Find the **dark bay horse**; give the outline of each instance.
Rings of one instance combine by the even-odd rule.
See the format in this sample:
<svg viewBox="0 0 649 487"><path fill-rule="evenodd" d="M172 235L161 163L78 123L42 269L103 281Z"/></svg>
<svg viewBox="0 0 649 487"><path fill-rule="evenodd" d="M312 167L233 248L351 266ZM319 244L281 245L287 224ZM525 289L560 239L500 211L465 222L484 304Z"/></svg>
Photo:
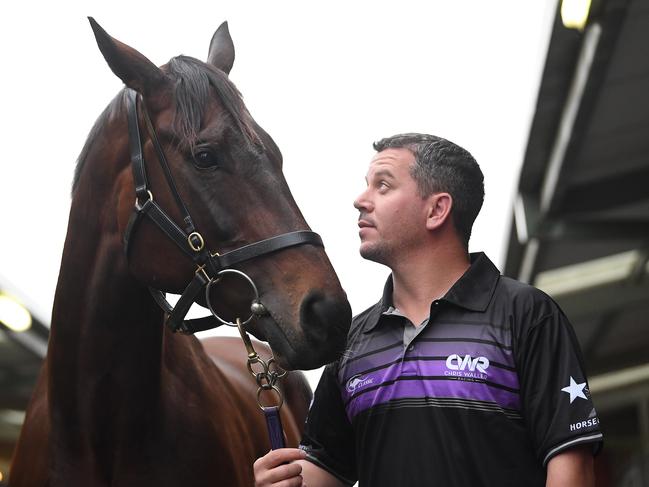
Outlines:
<svg viewBox="0 0 649 487"><path fill-rule="evenodd" d="M246 352L238 339L220 338L201 343L191 334L172 333L164 324L165 316L152 297L149 287L178 294L222 254L280 234L310 230L290 194L282 172L282 155L270 136L253 121L228 75L234 59L234 48L225 23L218 29L211 41L207 63L181 55L159 68L134 49L112 38L91 19L97 43L110 68L127 85L97 120L80 155L75 176L69 222L54 305L48 354L30 404L15 454L9 483L12 487L177 486L252 486L252 462L270 449L263 416L255 400L256 384L245 368ZM233 265L252 279L258 288L261 313L246 326L256 337L269 342L281 367L311 369L333 360L343 349L351 313L346 297L323 249L312 241L266 253ZM186 216L177 203L182 200L210 254L206 265L199 267L149 218L142 218L125 252L124 241L134 204L141 209L154 200L171 220L181 225ZM311 393L302 376L289 374L283 387L286 399L282 417L289 445L298 441ZM210 291L217 295L209 300L217 313L231 320L250 315L251 299L247 282L230 275ZM151 202L136 196L138 178L131 166L126 99L136 91L141 98L133 113L142 128L150 115L150 130L139 129ZM155 135L169 168L157 163L160 156ZM190 236L187 244L195 251L199 240Z"/></svg>

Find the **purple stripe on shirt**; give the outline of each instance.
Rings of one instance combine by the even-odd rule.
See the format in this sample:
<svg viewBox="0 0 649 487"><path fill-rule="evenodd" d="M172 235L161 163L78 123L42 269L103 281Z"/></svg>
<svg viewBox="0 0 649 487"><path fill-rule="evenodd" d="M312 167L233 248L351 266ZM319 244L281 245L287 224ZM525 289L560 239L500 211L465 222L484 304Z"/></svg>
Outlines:
<svg viewBox="0 0 649 487"><path fill-rule="evenodd" d="M516 372L492 366L480 356L475 357L451 353L450 358L439 360L417 360L400 362L386 368L365 374L353 376L346 379L342 394L350 420L361 411L385 403L394 399L430 397L435 398L448 397L492 402L503 408L518 409L520 400L518 394L519 384Z"/></svg>
<svg viewBox="0 0 649 487"><path fill-rule="evenodd" d="M518 377L516 372L492 366L485 357L478 356L474 357L455 354L446 359L438 360L412 360L396 363L388 367L364 374L351 376L345 379L345 389L342 396L345 402L369 386L376 386L383 383L392 381L404 376L435 376L446 377L463 381L485 381L511 389L518 390L519 386Z"/></svg>
<svg viewBox="0 0 649 487"><path fill-rule="evenodd" d="M458 380L446 380L444 376L434 379L400 380L380 386L375 389L356 395L346 406L347 414L351 422L356 415L365 410L397 399L430 397L435 398L457 398L491 402L503 408L514 409L520 409L520 399L517 393L496 388L480 382L470 382ZM364 386L370 388L377 384Z"/></svg>
<svg viewBox="0 0 649 487"><path fill-rule="evenodd" d="M380 352L363 356L361 358L349 360L344 360L342 364L341 371L345 376L349 377L373 368L380 367L384 365L401 359L405 349L400 341L396 346Z"/></svg>

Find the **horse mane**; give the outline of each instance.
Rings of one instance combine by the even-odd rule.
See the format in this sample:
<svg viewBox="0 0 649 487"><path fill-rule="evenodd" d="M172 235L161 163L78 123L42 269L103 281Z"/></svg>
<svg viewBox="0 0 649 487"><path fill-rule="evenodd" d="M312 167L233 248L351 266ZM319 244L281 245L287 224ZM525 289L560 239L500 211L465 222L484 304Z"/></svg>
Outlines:
<svg viewBox="0 0 649 487"><path fill-rule="evenodd" d="M72 186L72 192L73 196L77 187L80 176L93 144L109 120L120 113L122 108L125 107L125 90L121 90L117 95L109 104L100 115L95 122L88 135L86 141L78 158L76 163Z"/></svg>
<svg viewBox="0 0 649 487"><path fill-rule="evenodd" d="M181 143L186 144L192 152L196 143L203 120L205 108L211 96L211 89L215 90L225 110L245 137L247 143L251 145L261 145L261 140L253 127L253 121L243 102L242 96L225 73L192 57L182 55L173 58L162 68L173 83L174 97L176 105L173 124ZM99 134L113 117L120 115L125 107L125 89L123 89L109 104L97 119L88 136L76 163L72 187L72 195L76 190L80 176L94 142Z"/></svg>

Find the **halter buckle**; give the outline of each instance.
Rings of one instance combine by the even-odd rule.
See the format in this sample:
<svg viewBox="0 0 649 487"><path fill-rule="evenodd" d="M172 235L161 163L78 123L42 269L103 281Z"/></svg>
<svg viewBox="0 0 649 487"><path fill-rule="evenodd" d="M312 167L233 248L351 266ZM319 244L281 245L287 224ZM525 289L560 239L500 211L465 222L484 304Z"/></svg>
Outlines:
<svg viewBox="0 0 649 487"><path fill-rule="evenodd" d="M137 211L139 211L143 209L144 205L150 202L153 202L154 198L152 193L150 190L146 190L147 193L149 197L143 204L140 204L138 196L136 196L135 201L135 207Z"/></svg>
<svg viewBox="0 0 649 487"><path fill-rule="evenodd" d="M196 274L201 273L204 277L207 282L209 282L211 279L206 270L205 269L205 264L201 265L198 265L196 270L195 273ZM220 278L217 278L216 281L220 280Z"/></svg>
<svg viewBox="0 0 649 487"><path fill-rule="evenodd" d="M190 247L194 252L200 252L204 247L204 240L201 234L195 231L188 235L187 240Z"/></svg>
<svg viewBox="0 0 649 487"><path fill-rule="evenodd" d="M273 385L269 387L259 387L257 391L257 401L258 405L262 411L271 406L266 406L263 402L261 397L263 393L267 391L276 393L279 404L276 406L278 410L283 406L284 400L282 393L276 385Z"/></svg>

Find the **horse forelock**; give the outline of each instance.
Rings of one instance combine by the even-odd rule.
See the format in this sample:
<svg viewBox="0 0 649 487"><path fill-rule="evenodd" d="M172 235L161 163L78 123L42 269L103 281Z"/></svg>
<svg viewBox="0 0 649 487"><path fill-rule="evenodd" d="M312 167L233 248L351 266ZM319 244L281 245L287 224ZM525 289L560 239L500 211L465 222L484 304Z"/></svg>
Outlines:
<svg viewBox="0 0 649 487"><path fill-rule="evenodd" d="M174 92L176 103L176 110L173 124L181 143L187 144L192 150L197 141L199 132L204 122L205 110L209 101L213 96L212 90L215 90L224 108L250 145L254 147L261 145L261 140L254 128L254 122L246 108L241 95L225 73L192 57L182 55L172 58L164 68L167 75L174 81Z"/></svg>

